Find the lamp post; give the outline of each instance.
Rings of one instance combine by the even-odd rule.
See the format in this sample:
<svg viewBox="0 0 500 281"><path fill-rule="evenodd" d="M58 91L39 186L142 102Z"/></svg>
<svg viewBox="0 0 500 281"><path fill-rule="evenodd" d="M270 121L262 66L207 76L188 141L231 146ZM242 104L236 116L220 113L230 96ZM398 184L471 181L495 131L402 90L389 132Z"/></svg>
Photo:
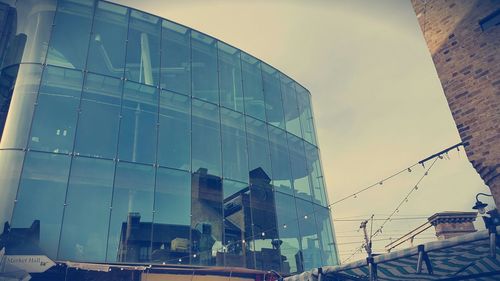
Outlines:
<svg viewBox="0 0 500 281"><path fill-rule="evenodd" d="M474 206L471 208L477 210L479 214L484 215L486 212L485 208L489 205L487 204L482 202L478 199L479 195L487 196L492 197L492 195L483 193L478 193L476 196L476 202Z"/></svg>

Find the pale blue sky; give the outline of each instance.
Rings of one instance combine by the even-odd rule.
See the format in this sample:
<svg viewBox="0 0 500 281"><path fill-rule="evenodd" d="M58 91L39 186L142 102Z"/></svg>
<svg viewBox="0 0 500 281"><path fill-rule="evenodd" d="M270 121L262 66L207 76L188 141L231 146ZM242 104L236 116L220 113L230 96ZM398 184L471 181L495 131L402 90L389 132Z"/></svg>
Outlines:
<svg viewBox="0 0 500 281"><path fill-rule="evenodd" d="M268 1L186 1L120 0L119 3L153 13L197 29L244 50L265 61L291 76L311 91L330 202L352 193L398 170L460 141L433 64L410 3L404 0ZM401 209L397 216L429 216L436 212L453 210L470 211L476 192L489 192L462 152L450 152L451 160L440 160L420 185L419 189ZM334 218L366 218L374 213L379 219L390 213L423 173L423 168L417 168L379 187L332 207ZM335 221L341 261L345 259L362 241L361 232L356 232L360 222ZM384 233L378 239L394 238L425 222L425 219L394 221L386 225ZM390 240L374 242L374 250L382 249ZM433 237L430 231L422 237ZM364 258L358 253L353 259Z"/></svg>

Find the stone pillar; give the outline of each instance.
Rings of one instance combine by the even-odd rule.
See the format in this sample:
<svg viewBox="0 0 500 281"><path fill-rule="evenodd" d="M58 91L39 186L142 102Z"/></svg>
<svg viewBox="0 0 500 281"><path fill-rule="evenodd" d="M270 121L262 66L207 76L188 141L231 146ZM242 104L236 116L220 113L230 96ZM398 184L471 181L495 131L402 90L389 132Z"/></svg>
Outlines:
<svg viewBox="0 0 500 281"><path fill-rule="evenodd" d="M473 233L477 231L472 223L476 220L477 214L476 212L440 212L442 213L437 213L428 218L429 223L435 227L436 235L439 240L443 240L454 237L470 233Z"/></svg>

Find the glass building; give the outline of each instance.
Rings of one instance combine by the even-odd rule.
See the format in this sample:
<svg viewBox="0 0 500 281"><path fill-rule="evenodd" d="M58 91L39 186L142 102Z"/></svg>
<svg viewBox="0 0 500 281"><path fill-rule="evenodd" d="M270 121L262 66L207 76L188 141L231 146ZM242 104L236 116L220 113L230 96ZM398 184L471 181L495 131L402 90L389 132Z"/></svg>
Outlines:
<svg viewBox="0 0 500 281"><path fill-rule="evenodd" d="M325 265L338 264L337 253L326 193L311 105L311 95L307 89L273 67L243 51L205 34L166 19L106 1L82 0L1 0L10 4L2 38L0 90L0 241L10 255L43 254L54 260L102 263L157 264L174 264L237 267L293 273Z"/></svg>

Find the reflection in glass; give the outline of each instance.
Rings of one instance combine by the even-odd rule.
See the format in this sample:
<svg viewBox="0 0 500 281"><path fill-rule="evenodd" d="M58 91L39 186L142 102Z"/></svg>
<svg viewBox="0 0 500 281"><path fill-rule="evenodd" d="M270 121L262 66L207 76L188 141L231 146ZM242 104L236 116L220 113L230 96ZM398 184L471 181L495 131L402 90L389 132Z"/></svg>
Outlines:
<svg viewBox="0 0 500 281"><path fill-rule="evenodd" d="M307 200L311 200L311 193L307 167L306 157L304 149L304 145L302 140L293 135L288 133L287 136L292 174L293 184L296 196Z"/></svg>
<svg viewBox="0 0 500 281"><path fill-rule="evenodd" d="M272 183L276 190L285 193L289 194L293 194L291 169L290 160L287 143L286 132L280 129L273 126L268 126L269 134L269 140L272 169Z"/></svg>
<svg viewBox="0 0 500 281"><path fill-rule="evenodd" d="M35 113L32 124L30 141L29 146L32 149L60 153L70 153L73 149L74 137L83 79L82 72L73 70L49 66L45 69L40 87Z"/></svg>
<svg viewBox="0 0 500 281"><path fill-rule="evenodd" d="M321 168L321 164L318 149L314 146L308 143L309 142L304 142L305 147L306 151L307 165L309 173L310 180L313 198L315 203L324 206L328 205L326 197L324 179Z"/></svg>
<svg viewBox="0 0 500 281"><path fill-rule="evenodd" d="M191 39L190 30L177 24L164 20L162 24L161 58L161 88L188 95L191 95Z"/></svg>
<svg viewBox="0 0 500 281"><path fill-rule="evenodd" d="M0 148L26 148L30 125L31 124L41 76L42 70L42 65L22 64L19 68L19 72L17 72L17 66L2 71L2 82L10 79L5 76L12 72L17 73L17 77L15 81L15 85L5 85L6 89L2 86L2 91L8 95L12 95L5 122L5 126L1 135ZM12 79L16 77L15 75Z"/></svg>
<svg viewBox="0 0 500 281"><path fill-rule="evenodd" d="M178 259L184 259L184 263L188 264L190 252L191 196L191 175L187 172L163 168L159 168L157 172L155 194L155 209L152 233L152 248L151 261L158 263L167 263L169 264L178 263Z"/></svg>
<svg viewBox="0 0 500 281"><path fill-rule="evenodd" d="M160 96L160 105L158 147L158 165L190 171L191 167L191 157L190 153L191 141L191 100L189 97L165 91L161 91Z"/></svg>
<svg viewBox="0 0 500 281"><path fill-rule="evenodd" d="M123 95L121 114L122 115L120 126L118 155L121 160L144 163L154 163L155 161L157 134L158 94L155 87L148 86L131 82L126 82Z"/></svg>
<svg viewBox="0 0 500 281"><path fill-rule="evenodd" d="M322 260L323 264L327 265L331 265L338 264L338 259L333 233L333 228L331 222L329 210L330 209L314 205L315 212L316 216L320 247L322 256Z"/></svg>
<svg viewBox="0 0 500 281"><path fill-rule="evenodd" d="M243 82L244 93L245 109L246 113L251 116L257 118L261 120L266 120L266 114L264 98L262 79L261 66L261 62L255 58L243 52L241 55Z"/></svg>
<svg viewBox="0 0 500 281"><path fill-rule="evenodd" d="M129 80L149 85L157 85L159 80L160 48L161 20L157 17L135 10L131 10L130 17L127 44L126 66L125 77Z"/></svg>
<svg viewBox="0 0 500 281"><path fill-rule="evenodd" d="M84 69L91 30L94 0L81 0L77 1L65 0L59 0L56 14L49 48L47 56L47 64L78 69Z"/></svg>
<svg viewBox="0 0 500 281"><path fill-rule="evenodd" d="M24 156L24 152L11 150L0 150L0 186L2 187L0 199L0 233L8 233L7 229L5 229L6 223L10 223L10 221L18 187L19 179L21 172Z"/></svg>
<svg viewBox="0 0 500 281"><path fill-rule="evenodd" d="M26 157L23 171L21 176L19 189L12 219L12 228L10 232L10 237L14 242L10 247L11 254L44 254L53 259L56 259L58 245L66 191L70 161L70 156L45 153L29 152Z"/></svg>
<svg viewBox="0 0 500 281"><path fill-rule="evenodd" d="M221 108L221 122L222 144L223 166L223 172L224 178L226 178L248 183L248 161L246 140L245 127L245 120L243 115L234 111L223 108Z"/></svg>
<svg viewBox="0 0 500 281"><path fill-rule="evenodd" d="M147 262L150 260L151 248L151 232L153 216L154 186L155 182L154 177L155 172L153 166L149 166L129 163L119 162L117 165L114 185L109 235L108 239L107 262Z"/></svg>
<svg viewBox="0 0 500 281"><path fill-rule="evenodd" d="M302 255L299 244L300 238L295 201L294 197L277 192L275 193L276 199L276 205L277 223L280 239L282 242L280 247L281 253L287 259L283 259L282 266L282 272L286 273L303 272Z"/></svg>
<svg viewBox="0 0 500 281"><path fill-rule="evenodd" d="M219 50L218 54L219 72L220 105L239 112L244 112L244 105L242 83L240 54L242 53L239 50L219 41L218 44Z"/></svg>
<svg viewBox="0 0 500 281"><path fill-rule="evenodd" d="M279 72L275 69L268 65L262 62L262 68L263 86L265 97L265 106L266 110L267 122L275 126L280 128L285 129L284 113L283 108L280 85L280 79Z"/></svg>
<svg viewBox="0 0 500 281"><path fill-rule="evenodd" d="M266 176L267 177L272 177L271 168L271 164L268 138L267 127L265 123L253 118L246 116L247 140L248 149L249 165L249 171L252 171L258 168L262 169Z"/></svg>
<svg viewBox="0 0 500 281"><path fill-rule="evenodd" d="M113 78L89 73L86 77L82 94L75 146L75 152L80 155L91 156L101 158L107 158L111 159L116 157L116 153L120 112L120 108L122 89L122 83L120 79Z"/></svg>
<svg viewBox="0 0 500 281"><path fill-rule="evenodd" d="M300 85L296 84L297 98L299 108L300 112L300 121L302 129L303 138L307 141L313 144L316 144L316 139L314 126L310 99L310 95L308 91Z"/></svg>
<svg viewBox="0 0 500 281"><path fill-rule="evenodd" d="M192 54L192 96L217 104L219 103L217 68L217 41L210 37L195 31L191 31Z"/></svg>
<svg viewBox="0 0 500 281"><path fill-rule="evenodd" d="M318 267L322 265L322 260L318 236L318 232L316 227L315 214L313 209L313 205L311 202L297 198L296 197L296 202L298 217L299 228L301 237L300 244L302 250L303 262L304 270L309 270L313 268Z"/></svg>
<svg viewBox="0 0 500 281"><path fill-rule="evenodd" d="M220 129L219 108L215 105L197 100L193 98L192 105L192 171L197 172L201 169L207 170L206 173L220 177L222 173L221 168L221 140Z"/></svg>
<svg viewBox="0 0 500 281"><path fill-rule="evenodd" d="M98 1L94 18L88 56L87 67L89 71L116 77L123 77L124 73L125 59L125 52L127 36L128 16L128 9L124 7L107 2Z"/></svg>
<svg viewBox="0 0 500 281"><path fill-rule="evenodd" d="M295 89L295 83L289 78L284 75L281 75L281 87L283 103L286 125L286 130L291 133L299 137L302 137L301 127L300 120L300 116Z"/></svg>
<svg viewBox="0 0 500 281"><path fill-rule="evenodd" d="M106 248L114 173L114 162L110 160L103 160L80 157L75 157L72 162L62 229L58 257L60 259L67 259L75 261L89 261L104 262L106 257Z"/></svg>

